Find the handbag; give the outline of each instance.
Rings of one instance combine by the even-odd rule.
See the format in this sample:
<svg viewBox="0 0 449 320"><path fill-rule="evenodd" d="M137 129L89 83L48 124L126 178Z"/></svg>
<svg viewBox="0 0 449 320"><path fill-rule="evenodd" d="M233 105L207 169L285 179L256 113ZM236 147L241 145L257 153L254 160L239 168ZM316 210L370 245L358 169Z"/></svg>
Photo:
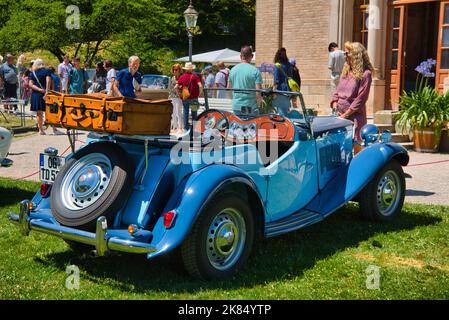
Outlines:
<svg viewBox="0 0 449 320"><path fill-rule="evenodd" d="M188 86L183 86L182 91L181 97L184 101L189 99L190 97L190 93L189 89L192 77L194 76L192 75L189 80Z"/></svg>
<svg viewBox="0 0 449 320"><path fill-rule="evenodd" d="M282 68L280 64L278 64L280 63L276 64L276 68L277 66L279 69L284 75L287 79L288 85L291 91L294 92L300 92L300 87L296 81L291 77L290 78Z"/></svg>
<svg viewBox="0 0 449 320"><path fill-rule="evenodd" d="M37 82L37 83L41 89L44 89L37 76L34 70L33 73L33 74ZM42 96L44 97L42 97L45 102L45 95Z"/></svg>

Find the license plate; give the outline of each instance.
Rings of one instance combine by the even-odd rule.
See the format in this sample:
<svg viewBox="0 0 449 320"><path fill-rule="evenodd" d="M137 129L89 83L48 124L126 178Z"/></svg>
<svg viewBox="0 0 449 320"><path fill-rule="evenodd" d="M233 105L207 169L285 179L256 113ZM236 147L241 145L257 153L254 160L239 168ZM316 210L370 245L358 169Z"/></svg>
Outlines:
<svg viewBox="0 0 449 320"><path fill-rule="evenodd" d="M40 169L39 173L40 177L40 180L46 183L52 183L55 181L56 177L59 172L65 161L66 160L62 157L49 155L47 154L40 154Z"/></svg>

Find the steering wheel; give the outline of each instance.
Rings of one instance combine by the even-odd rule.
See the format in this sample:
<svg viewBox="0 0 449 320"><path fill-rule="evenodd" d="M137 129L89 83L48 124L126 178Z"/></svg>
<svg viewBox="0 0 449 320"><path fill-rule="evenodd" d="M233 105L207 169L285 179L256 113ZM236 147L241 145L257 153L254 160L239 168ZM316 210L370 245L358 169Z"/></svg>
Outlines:
<svg viewBox="0 0 449 320"><path fill-rule="evenodd" d="M201 126L199 132L201 136L201 140L203 140L203 137L206 131L216 129L220 131L220 135L223 143L226 139L226 132L228 131L229 127L229 120L227 116L223 111L215 109L210 109L205 111L198 116L196 120L197 122L197 126L199 125ZM217 114L218 113L221 117L221 119L215 119L216 122L214 123L213 127L203 129L203 125L206 126L207 116L212 113L213 114ZM217 128L217 124L221 123L224 119L224 123L222 126L221 124L219 129ZM205 118L204 123L205 124L201 123L202 118Z"/></svg>
<svg viewBox="0 0 449 320"><path fill-rule="evenodd" d="M215 128L218 123L219 123L224 119L225 121L224 126L221 126L220 131L227 131L225 130L229 129L230 123L229 125L229 120L226 114L220 110L214 109L210 109L205 111L198 116L196 120L198 122L200 122L202 118L207 118L205 117L212 113L218 113L222 118L214 124L213 128L208 128L206 129L211 129ZM201 134L203 134L203 131L201 127Z"/></svg>
<svg viewBox="0 0 449 320"><path fill-rule="evenodd" d="M271 120L277 122L283 123L284 121L285 123L285 118L283 116L276 114L270 114L268 115L270 119Z"/></svg>

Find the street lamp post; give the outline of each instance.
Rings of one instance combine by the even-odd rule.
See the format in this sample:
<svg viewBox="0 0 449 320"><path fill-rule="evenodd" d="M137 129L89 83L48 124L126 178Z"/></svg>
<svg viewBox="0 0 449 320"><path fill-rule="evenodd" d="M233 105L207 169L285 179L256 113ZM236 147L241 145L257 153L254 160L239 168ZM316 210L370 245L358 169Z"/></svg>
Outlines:
<svg viewBox="0 0 449 320"><path fill-rule="evenodd" d="M187 9L185 10L184 15L185 20L186 24L187 32L189 40L189 61L192 62L193 40L194 30L196 27L199 13L194 9L192 2L192 0L190 0L190 3Z"/></svg>

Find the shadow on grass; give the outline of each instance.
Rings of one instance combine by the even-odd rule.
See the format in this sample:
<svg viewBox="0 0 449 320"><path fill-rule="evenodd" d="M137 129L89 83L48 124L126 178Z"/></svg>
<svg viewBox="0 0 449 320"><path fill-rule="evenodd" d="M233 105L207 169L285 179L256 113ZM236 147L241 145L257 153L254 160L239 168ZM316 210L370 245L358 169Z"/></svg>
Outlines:
<svg viewBox="0 0 449 320"><path fill-rule="evenodd" d="M18 205L21 200L28 199L32 199L37 191L30 191L25 189L19 188L21 187L16 184L9 186L3 182L0 186L0 207L8 206L16 204Z"/></svg>
<svg viewBox="0 0 449 320"><path fill-rule="evenodd" d="M430 196L435 195L435 192L430 192L419 190L407 189L406 192L406 197L417 196Z"/></svg>
<svg viewBox="0 0 449 320"><path fill-rule="evenodd" d="M46 256L35 260L46 266L56 267L63 270L70 264L74 264L84 271L83 277L87 276L90 281L100 284L106 281L112 288L131 293L147 293L153 291L173 293L193 293L207 289L236 289L250 287L267 282L293 278L301 275L307 270L313 267L317 262L348 248L353 247L377 234L408 230L421 226L427 226L439 223L442 219L426 214L415 214L405 208L400 218L388 224L380 224L363 221L356 214L356 206L350 205L321 223L280 237L259 241L254 248L247 266L232 279L225 281L204 282L193 279L183 271L181 263L174 263L173 257L163 257L148 261L139 256L112 256L105 258L93 259L81 256L70 250Z"/></svg>

